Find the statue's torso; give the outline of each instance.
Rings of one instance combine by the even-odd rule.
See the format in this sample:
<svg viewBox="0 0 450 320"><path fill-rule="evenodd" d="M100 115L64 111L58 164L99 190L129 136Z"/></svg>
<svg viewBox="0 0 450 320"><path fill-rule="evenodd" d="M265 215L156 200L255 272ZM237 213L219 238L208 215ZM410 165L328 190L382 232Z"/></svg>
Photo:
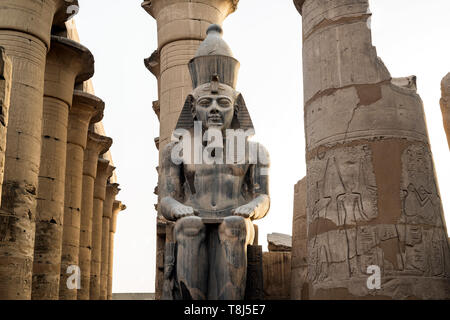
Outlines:
<svg viewBox="0 0 450 320"><path fill-rule="evenodd" d="M184 188L185 199L184 204L193 207L198 213L200 217L223 217L231 215L231 210L245 204L249 201L247 187L245 180L249 173L250 168L250 164L192 164L188 165L184 164L183 167L185 181Z"/></svg>

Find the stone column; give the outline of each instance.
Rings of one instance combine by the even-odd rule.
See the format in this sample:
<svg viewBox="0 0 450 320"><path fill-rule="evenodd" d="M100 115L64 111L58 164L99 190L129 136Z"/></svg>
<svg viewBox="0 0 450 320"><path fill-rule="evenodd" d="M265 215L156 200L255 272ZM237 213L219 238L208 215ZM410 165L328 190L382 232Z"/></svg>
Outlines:
<svg viewBox="0 0 450 320"><path fill-rule="evenodd" d="M158 91L159 101L153 102L153 107L160 121L160 135L158 142L160 150L169 142L187 95L192 89L192 84L187 64L194 55L200 43L205 39L208 26L213 23L221 25L226 17L236 10L239 0L200 0L193 2L189 0L153 0L143 2L142 6L152 17L156 19L158 32L158 49L145 61L146 67L156 76L158 83ZM165 245L165 233L157 235L156 284L156 300L160 299L162 291L164 251ZM165 230L165 220L157 217L158 230Z"/></svg>
<svg viewBox="0 0 450 320"><path fill-rule="evenodd" d="M106 189L106 195L104 203L103 211L102 226L102 239L101 252L102 256L101 261L101 270L100 293L100 300L107 300L108 280L109 265L110 259L109 261L110 247L109 249L110 241L110 230L111 220L113 212L113 205L116 196L120 190L117 183L111 184L108 183Z"/></svg>
<svg viewBox="0 0 450 320"><path fill-rule="evenodd" d="M310 297L314 299L439 299L450 298L450 252L441 202L431 154L422 101L416 92L415 77L393 79L381 60L371 42L369 0L296 0L297 7L303 16L304 111L305 121L307 172L308 270Z"/></svg>
<svg viewBox="0 0 450 320"><path fill-rule="evenodd" d="M63 240L62 249L59 300L73 300L77 299L77 290L68 287L67 282L68 278L75 273L74 269L67 273L69 266L79 266L80 219L82 190L83 167L84 151L86 147L89 124L95 116L99 122L104 106L103 101L95 96L75 89L74 94L72 107L69 113L69 121L67 137L66 169L65 178L64 222L63 225Z"/></svg>
<svg viewBox="0 0 450 320"><path fill-rule="evenodd" d="M441 83L442 97L440 102L443 119L444 127L447 137L448 144L450 149L450 73L448 73L443 79Z"/></svg>
<svg viewBox="0 0 450 320"><path fill-rule="evenodd" d="M45 61L50 42L50 31L53 23L61 23L54 19L55 14L61 21L68 17L60 12L66 9L64 0L2 0L0 19L0 44L11 59L13 67L9 114L5 165L0 216L0 248L0 299L30 299L31 295L36 206L36 199L40 161Z"/></svg>
<svg viewBox="0 0 450 320"><path fill-rule="evenodd" d="M37 206L34 260L33 269L32 299L56 300L59 296L59 286L64 207L64 195L66 160L68 115L72 102L75 82L80 83L90 78L94 72L94 58L88 49L73 41L62 37L52 36L51 41L51 48L47 56L45 77L42 134L42 146L39 175L39 182Z"/></svg>
<svg viewBox="0 0 450 320"><path fill-rule="evenodd" d="M107 296L107 300L112 300L112 288L113 272L114 242L114 238L117 227L117 217L118 213L126 209L126 206L119 201L115 200L113 203L112 214L110 222L110 233L109 242L110 240L109 247L109 254L108 275Z"/></svg>
<svg viewBox="0 0 450 320"><path fill-rule="evenodd" d="M6 145L7 131L8 121L8 117L10 105L10 99L12 76L12 64L11 59L7 56L3 47L0 47L0 194L1 194L3 182L4 170L5 157ZM0 199L0 205L1 203L1 197Z"/></svg>
<svg viewBox="0 0 450 320"><path fill-rule="evenodd" d="M87 146L84 154L83 177L81 220L80 247L79 252L79 263L81 271L81 288L78 292L77 300L88 300L90 291L90 273L91 265L92 243L92 230L93 208L94 186L95 180L97 173L97 167L99 155L108 151L112 143L112 139L108 137L102 136L91 131L88 134Z"/></svg>
<svg viewBox="0 0 450 320"><path fill-rule="evenodd" d="M309 291L307 281L307 246L308 242L307 235L306 195L306 176L296 184L294 190L294 206L292 240L291 277L291 294L290 298L293 300L308 300L308 295Z"/></svg>
<svg viewBox="0 0 450 320"><path fill-rule="evenodd" d="M103 208L106 195L106 188L107 182L112 173L115 168L109 164L109 161L99 157L98 162L97 173L95 181L93 207L92 242L91 270L90 277L90 300L100 300L100 283L102 256L102 240L103 218Z"/></svg>

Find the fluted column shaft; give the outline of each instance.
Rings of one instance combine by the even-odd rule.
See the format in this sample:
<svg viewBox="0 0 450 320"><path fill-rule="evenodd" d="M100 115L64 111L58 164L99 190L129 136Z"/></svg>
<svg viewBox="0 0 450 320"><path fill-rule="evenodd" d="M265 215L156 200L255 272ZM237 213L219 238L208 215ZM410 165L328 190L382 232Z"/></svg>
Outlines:
<svg viewBox="0 0 450 320"><path fill-rule="evenodd" d="M109 242L110 240L109 247L109 256L108 273L107 296L107 300L112 300L112 290L113 272L114 250L114 239L117 227L117 217L120 212L126 209L126 206L119 201L115 200L113 203L112 211L112 215L110 221L110 231Z"/></svg>
<svg viewBox="0 0 450 320"><path fill-rule="evenodd" d="M67 142L67 130L69 110L72 104L74 83L85 81L93 75L94 61L92 54L85 48L73 41L52 35L51 48L47 56L45 77L42 134L42 145L39 175L39 181L36 222L35 245L33 271L32 299L56 300L59 296L59 287L64 208L64 195L66 160Z"/></svg>
<svg viewBox="0 0 450 320"><path fill-rule="evenodd" d="M415 77L393 79L381 60L371 42L369 0L295 0L303 15L303 44L304 102L307 172L308 274L311 299L364 299L381 298L404 299L448 299L450 283L450 252L440 196L430 148L422 101L416 91Z"/></svg>
<svg viewBox="0 0 450 320"><path fill-rule="evenodd" d="M109 267L110 259L109 261L110 249L110 231L111 221L113 210L113 205L116 196L120 190L118 187L120 185L116 184L107 184L106 189L106 195L103 208L102 227L102 253L101 270L100 293L100 300L107 300L108 292L108 277Z"/></svg>
<svg viewBox="0 0 450 320"><path fill-rule="evenodd" d="M106 194L106 187L109 177L111 177L114 167L110 165L108 160L100 158L98 161L97 173L95 181L94 190L92 237L91 275L90 276L90 300L100 300L100 286L102 250L103 211L103 207Z"/></svg>
<svg viewBox="0 0 450 320"><path fill-rule="evenodd" d="M89 130L87 146L84 154L83 177L82 208L81 206L81 228L80 239L79 262L81 270L81 288L78 292L78 300L88 300L90 297L90 283L91 265L92 243L92 231L93 209L94 186L97 173L97 167L99 155L108 151L112 143L111 138L102 136L90 131Z"/></svg>
<svg viewBox="0 0 450 320"><path fill-rule="evenodd" d="M67 281L73 273L67 273L68 267L72 266L79 267L80 220L82 187L84 152L87 141L88 128L92 118L103 111L104 104L102 100L93 95L78 90L74 90L74 94L72 107L69 114L69 119L67 139L65 185L64 212L63 237L61 264L60 285L59 300L73 300L77 299L77 287L69 287Z"/></svg>
<svg viewBox="0 0 450 320"><path fill-rule="evenodd" d="M1 0L0 29L0 46L4 47L13 64L13 70L11 92L11 106L9 116L5 166L0 217L0 225L4 226L0 232L0 299L30 299L31 295L33 259L35 232L36 200L41 149L41 139L45 61L50 42L50 32L54 19L55 13L61 19L67 18L65 14L61 15L57 14L60 10L65 9L65 0L44 0L40 1L26 0Z"/></svg>

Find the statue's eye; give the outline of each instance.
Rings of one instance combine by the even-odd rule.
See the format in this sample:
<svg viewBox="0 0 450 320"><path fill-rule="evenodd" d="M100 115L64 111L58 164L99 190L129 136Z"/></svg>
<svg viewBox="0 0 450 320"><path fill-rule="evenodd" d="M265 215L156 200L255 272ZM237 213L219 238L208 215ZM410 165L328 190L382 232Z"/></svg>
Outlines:
<svg viewBox="0 0 450 320"><path fill-rule="evenodd" d="M227 108L231 106L231 101L227 99L220 99L219 98L218 103L221 107Z"/></svg>
<svg viewBox="0 0 450 320"><path fill-rule="evenodd" d="M198 103L200 106L207 107L211 104L211 101L208 99L203 99L198 102Z"/></svg>

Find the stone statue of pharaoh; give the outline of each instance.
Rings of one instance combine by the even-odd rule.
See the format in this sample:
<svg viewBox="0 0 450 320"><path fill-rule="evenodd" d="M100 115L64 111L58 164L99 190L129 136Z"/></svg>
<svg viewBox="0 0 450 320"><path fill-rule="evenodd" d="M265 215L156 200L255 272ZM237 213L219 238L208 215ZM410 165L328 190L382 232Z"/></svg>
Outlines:
<svg viewBox="0 0 450 320"><path fill-rule="evenodd" d="M246 249L254 240L253 220L263 218L268 212L270 205L268 183L269 156L265 148L249 139L254 132L253 125L243 98L235 89L239 64L222 38L222 28L212 24L208 29L206 38L200 46L195 57L188 63L194 90L188 95L173 135L173 141L163 148L160 176L160 209L163 216L170 221L176 221L174 231L175 246L172 257L166 260L165 279L172 284L168 290L165 284L163 299L223 300L240 300L244 298L246 279L247 262Z"/></svg>

